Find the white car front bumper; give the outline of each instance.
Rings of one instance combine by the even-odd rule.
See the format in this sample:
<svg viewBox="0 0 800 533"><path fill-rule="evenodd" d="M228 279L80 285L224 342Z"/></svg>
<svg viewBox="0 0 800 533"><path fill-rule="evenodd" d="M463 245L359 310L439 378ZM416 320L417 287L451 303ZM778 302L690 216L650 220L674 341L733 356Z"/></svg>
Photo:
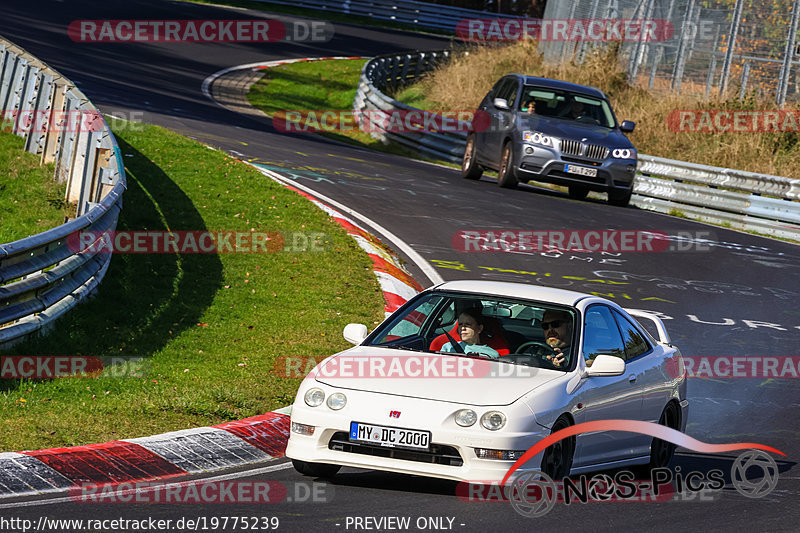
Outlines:
<svg viewBox="0 0 800 533"><path fill-rule="evenodd" d="M313 408L306 405L301 398L292 408L292 422L314 426L314 435L290 434L286 452L287 457L313 463L325 463L479 483L499 482L516 460L481 459L476 456L475 448L524 451L549 434L549 430L538 425L528 410L525 420L510 408L506 412L509 419L507 426L497 431L490 431L480 426L480 421L468 428L459 426L453 422L453 413L459 409L471 407L477 411L479 419L483 411L497 410L497 407L474 407L422 399L391 396L388 404L375 399L386 399L386 395L347 390L348 405L340 411L333 411L324 405ZM431 453L415 453L411 450L349 442L350 422L355 422L417 430L431 431ZM541 463L541 453L524 465L521 471L538 470ZM389 418L389 404L402 413L398 419ZM338 433L338 445L330 446L331 439ZM451 459L458 456L463 464L453 465ZM382 455L400 455L406 458L388 457ZM438 460L447 464L437 464Z"/></svg>

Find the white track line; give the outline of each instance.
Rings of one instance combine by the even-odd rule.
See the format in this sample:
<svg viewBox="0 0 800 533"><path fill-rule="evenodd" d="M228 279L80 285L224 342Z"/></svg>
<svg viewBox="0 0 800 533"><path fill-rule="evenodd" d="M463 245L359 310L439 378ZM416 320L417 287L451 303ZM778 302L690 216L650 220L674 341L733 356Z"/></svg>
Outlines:
<svg viewBox="0 0 800 533"><path fill-rule="evenodd" d="M445 281L434 268L420 255L401 239L376 222L352 209L308 187L291 180L280 174L254 165L259 171L280 182L286 185L297 188L311 195L353 217L360 220L378 232L406 255L429 279L432 285L437 285Z"/></svg>

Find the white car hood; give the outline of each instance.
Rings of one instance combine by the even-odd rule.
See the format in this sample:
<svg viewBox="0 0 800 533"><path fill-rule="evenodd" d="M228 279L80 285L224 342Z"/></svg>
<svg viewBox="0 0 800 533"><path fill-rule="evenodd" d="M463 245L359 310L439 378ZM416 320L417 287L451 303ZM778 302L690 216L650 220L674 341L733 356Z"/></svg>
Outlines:
<svg viewBox="0 0 800 533"><path fill-rule="evenodd" d="M479 406L498 405L508 405L534 389L565 374L559 371L529 367L480 359L369 346L358 346L323 360L312 373L318 382L339 388L419 398ZM373 359L381 362L373 365Z"/></svg>

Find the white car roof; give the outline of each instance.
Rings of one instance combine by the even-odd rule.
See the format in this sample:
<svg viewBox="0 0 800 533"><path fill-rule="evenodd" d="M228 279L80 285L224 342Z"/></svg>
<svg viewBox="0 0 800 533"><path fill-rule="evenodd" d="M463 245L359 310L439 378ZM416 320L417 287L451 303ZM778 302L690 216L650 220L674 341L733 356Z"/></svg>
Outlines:
<svg viewBox="0 0 800 533"><path fill-rule="evenodd" d="M435 287L435 289L461 292L503 296L548 302L568 306L574 306L581 299L593 296L588 294L574 291L517 283L476 280L461 280L446 282Z"/></svg>

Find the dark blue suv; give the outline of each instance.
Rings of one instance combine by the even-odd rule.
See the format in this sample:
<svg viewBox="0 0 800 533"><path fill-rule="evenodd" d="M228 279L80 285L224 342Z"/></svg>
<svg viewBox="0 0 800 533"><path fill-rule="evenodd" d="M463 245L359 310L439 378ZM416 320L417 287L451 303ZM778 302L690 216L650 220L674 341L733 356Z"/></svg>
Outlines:
<svg viewBox="0 0 800 533"><path fill-rule="evenodd" d="M501 78L482 101L478 112L488 114L489 126L468 134L461 175L467 179L479 179L485 167L496 170L500 187L515 188L519 181L533 180L567 186L571 197L583 200L590 191L608 192L609 204L627 206L631 197L637 161L637 151L624 133L631 133L636 125L629 120L618 124L607 97L598 89L557 80L513 74Z"/></svg>

